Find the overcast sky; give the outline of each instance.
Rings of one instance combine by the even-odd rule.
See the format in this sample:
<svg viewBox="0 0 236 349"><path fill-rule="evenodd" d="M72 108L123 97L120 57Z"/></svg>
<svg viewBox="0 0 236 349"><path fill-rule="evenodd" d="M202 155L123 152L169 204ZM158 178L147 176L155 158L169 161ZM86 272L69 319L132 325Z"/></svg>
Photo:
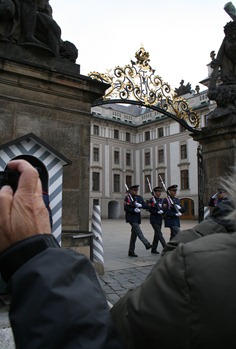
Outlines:
<svg viewBox="0 0 236 349"><path fill-rule="evenodd" d="M157 74L174 89L179 86L180 81L184 79L184 84L190 83L193 89L203 79L207 76L207 64L211 61L209 53L213 50L217 53L224 37L223 28L231 19L224 9L226 0L118 0L49 0L53 10L53 17L62 29L62 39L70 41L75 44L79 51L77 62L81 68L81 74L86 75L94 70L104 74L107 69L113 69L118 65L122 67L134 59L135 52L142 46L150 53L150 65L155 69ZM200 85L202 91L204 86Z"/></svg>

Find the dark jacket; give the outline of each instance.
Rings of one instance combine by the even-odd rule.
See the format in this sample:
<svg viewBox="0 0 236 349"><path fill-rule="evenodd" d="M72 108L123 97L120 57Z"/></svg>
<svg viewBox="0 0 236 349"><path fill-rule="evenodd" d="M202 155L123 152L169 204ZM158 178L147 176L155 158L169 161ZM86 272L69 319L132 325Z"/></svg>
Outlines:
<svg viewBox="0 0 236 349"><path fill-rule="evenodd" d="M180 227L180 220L178 216L176 216L177 211L173 205L171 205L168 198L164 198L163 201L163 205L165 216L165 227L170 227L176 226ZM175 197L173 198L172 199L174 203L174 204L180 206L181 208L179 209L180 213L184 213L185 211L184 207L181 204L179 199ZM166 205L166 209L165 207Z"/></svg>
<svg viewBox="0 0 236 349"><path fill-rule="evenodd" d="M140 224L141 222L141 213L139 212L140 213L135 212L135 207L136 209L135 203L141 204L143 206L139 208L141 212L142 207L144 209L148 209L148 205L147 204L142 197L138 195L135 195L127 194L124 201L124 207L126 222L129 223L136 223Z"/></svg>
<svg viewBox="0 0 236 349"><path fill-rule="evenodd" d="M113 325L107 303L93 267L89 260L84 256L69 249L65 250L60 248L50 235L43 235L30 238L14 246L0 256L1 271L5 279L10 278L9 286L12 297L10 313L10 319L17 349L77 349L81 348L92 349L102 349L107 348L125 349L118 337Z"/></svg>
<svg viewBox="0 0 236 349"><path fill-rule="evenodd" d="M148 203L149 205L150 219L150 223L153 224L159 224L161 227L162 223L162 214L159 214L160 210L162 210L162 203L163 199L159 198L158 198L155 196L151 198Z"/></svg>
<svg viewBox="0 0 236 349"><path fill-rule="evenodd" d="M228 233L224 226L210 219L191 229L181 232L167 244L164 254L156 264L147 278L141 286L128 292L123 298L114 305L111 311L118 331L127 344L129 349L141 349L145 348L154 349L158 348L163 349L236 349L236 304L235 300L236 290L236 278L235 274L236 258L236 233Z"/></svg>

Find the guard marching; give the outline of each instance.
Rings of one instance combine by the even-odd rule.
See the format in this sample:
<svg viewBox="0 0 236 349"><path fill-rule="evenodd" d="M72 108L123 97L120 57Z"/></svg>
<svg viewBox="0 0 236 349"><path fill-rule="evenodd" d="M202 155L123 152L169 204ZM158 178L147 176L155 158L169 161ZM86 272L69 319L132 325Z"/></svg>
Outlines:
<svg viewBox="0 0 236 349"><path fill-rule="evenodd" d="M179 217L185 212L185 208L181 205L180 200L176 197L178 185L172 185L167 188L167 197L163 199L163 208L165 215L165 227L169 227L170 229L170 240L175 236L177 235L180 230L180 221Z"/></svg>
<svg viewBox="0 0 236 349"><path fill-rule="evenodd" d="M146 238L143 233L140 227L141 221L141 209L148 209L148 204L144 201L143 197L137 194L140 185L134 185L130 187L130 191L127 194L124 201L124 206L126 222L131 225L131 232L128 256L133 257L137 257L137 254L135 254L135 245L137 237L139 238L148 251L152 246Z"/></svg>
<svg viewBox="0 0 236 349"><path fill-rule="evenodd" d="M162 233L161 230L162 223L163 217L162 203L163 199L160 198L162 190L162 188L158 186L152 190L153 195L149 201L150 223L152 226L154 230L154 235L152 245L151 253L158 254L160 253L157 250L159 240L163 248L165 247L166 243Z"/></svg>

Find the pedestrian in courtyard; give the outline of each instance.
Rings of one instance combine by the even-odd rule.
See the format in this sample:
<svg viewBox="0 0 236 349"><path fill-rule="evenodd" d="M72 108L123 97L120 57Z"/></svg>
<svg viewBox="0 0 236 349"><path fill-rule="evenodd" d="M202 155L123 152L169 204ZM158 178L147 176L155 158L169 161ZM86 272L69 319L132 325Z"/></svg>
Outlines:
<svg viewBox="0 0 236 349"><path fill-rule="evenodd" d="M135 245L137 237L139 238L142 243L143 243L147 250L152 248L152 246L146 238L143 233L140 227L141 221L141 209L149 209L148 204L144 201L143 197L137 194L140 185L132 185L129 192L125 197L124 204L126 222L131 225L131 233L129 247L128 256L133 257L138 257L135 251Z"/></svg>
<svg viewBox="0 0 236 349"><path fill-rule="evenodd" d="M228 199L226 190L223 188L218 188L216 193L210 198L208 205L210 207L214 207L218 206L221 202Z"/></svg>
<svg viewBox="0 0 236 349"><path fill-rule="evenodd" d="M8 168L18 170L21 174L15 195L9 186L3 186L0 191L0 271L3 278L8 284L8 289L11 294L11 303L9 315L15 342L16 349L49 349L58 348L76 349L80 348L113 349L125 349L118 336L113 324L107 303L94 269L88 258L70 249L62 249L52 234L48 217L48 212L42 199L42 187L37 170L24 160L17 160L9 163Z"/></svg>
<svg viewBox="0 0 236 349"><path fill-rule="evenodd" d="M165 247L166 243L161 230L162 224L162 215L163 217L162 202L161 196L162 188L158 186L153 189L153 195L149 201L148 203L149 205L150 219L150 223L152 226L154 230L154 237L153 239L151 253L158 254L160 253L157 250L159 240L163 248Z"/></svg>
<svg viewBox="0 0 236 349"><path fill-rule="evenodd" d="M180 200L176 197L178 185L172 185L167 188L167 193L168 193L167 197L163 199L163 208L165 215L165 227L169 227L170 229L170 240L180 232L180 218L179 218L185 211L184 207L181 205Z"/></svg>

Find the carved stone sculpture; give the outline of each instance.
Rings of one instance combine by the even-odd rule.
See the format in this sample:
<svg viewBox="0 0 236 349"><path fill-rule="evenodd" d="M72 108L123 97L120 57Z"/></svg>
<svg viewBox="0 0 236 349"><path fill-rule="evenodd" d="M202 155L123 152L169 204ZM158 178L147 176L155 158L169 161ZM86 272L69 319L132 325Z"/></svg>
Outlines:
<svg viewBox="0 0 236 349"><path fill-rule="evenodd" d="M178 96L182 96L183 95L191 92L191 84L189 83L186 85L184 85L184 80L181 80L180 85L180 87L179 88L175 88L175 92Z"/></svg>
<svg viewBox="0 0 236 349"><path fill-rule="evenodd" d="M66 59L75 63L79 52L73 44L69 45L68 42L64 43L61 38L61 30L59 26L52 16L52 8L49 3L49 0L0 0L0 40L3 41L8 42L27 47L27 48L32 50L39 49L46 54L50 54L60 58Z"/></svg>
<svg viewBox="0 0 236 349"><path fill-rule="evenodd" d="M208 94L209 99L216 101L217 107L210 117L212 118L216 117L225 116L231 114L232 112L236 112L236 10L231 2L225 5L226 12L230 15L233 20L225 25L224 30L225 36L222 43L220 48L216 57L214 51L211 52L211 56L212 60L210 64L212 69L212 73L210 77L210 82Z"/></svg>

